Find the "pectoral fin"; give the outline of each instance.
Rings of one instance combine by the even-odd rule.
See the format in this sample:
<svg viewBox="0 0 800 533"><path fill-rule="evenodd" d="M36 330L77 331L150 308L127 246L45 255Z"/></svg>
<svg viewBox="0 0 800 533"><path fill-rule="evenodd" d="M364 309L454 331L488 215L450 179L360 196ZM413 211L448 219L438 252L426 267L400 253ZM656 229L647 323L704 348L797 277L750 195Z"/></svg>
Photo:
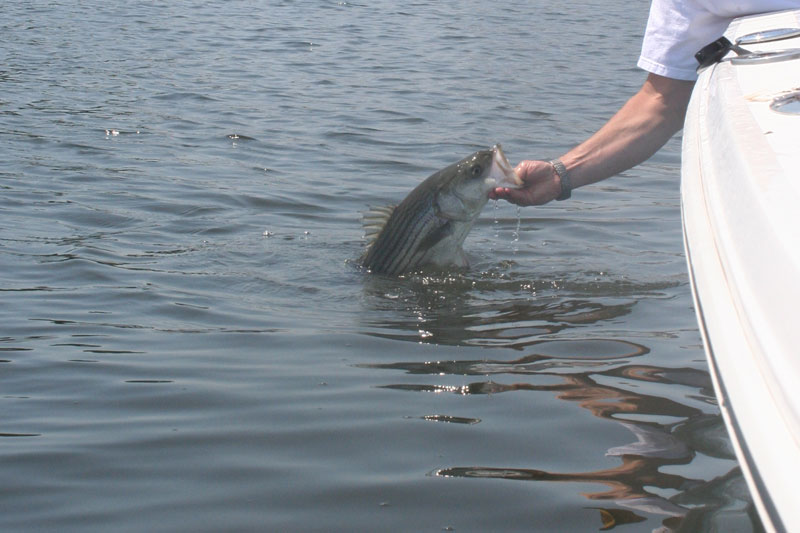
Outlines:
<svg viewBox="0 0 800 533"><path fill-rule="evenodd" d="M436 228L423 238L418 247L420 251L427 251L444 239L452 235L453 231L451 222L448 220Z"/></svg>

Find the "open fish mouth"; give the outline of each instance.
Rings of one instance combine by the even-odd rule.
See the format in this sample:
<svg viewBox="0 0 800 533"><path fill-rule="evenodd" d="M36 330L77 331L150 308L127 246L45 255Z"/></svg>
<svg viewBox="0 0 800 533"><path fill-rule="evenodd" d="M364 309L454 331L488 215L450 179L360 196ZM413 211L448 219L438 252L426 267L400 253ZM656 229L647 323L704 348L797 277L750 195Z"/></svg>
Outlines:
<svg viewBox="0 0 800 533"><path fill-rule="evenodd" d="M520 188L523 184L521 180L505 155L500 144L496 144L491 149L494 155L491 168L486 179L487 186L493 187L497 187Z"/></svg>

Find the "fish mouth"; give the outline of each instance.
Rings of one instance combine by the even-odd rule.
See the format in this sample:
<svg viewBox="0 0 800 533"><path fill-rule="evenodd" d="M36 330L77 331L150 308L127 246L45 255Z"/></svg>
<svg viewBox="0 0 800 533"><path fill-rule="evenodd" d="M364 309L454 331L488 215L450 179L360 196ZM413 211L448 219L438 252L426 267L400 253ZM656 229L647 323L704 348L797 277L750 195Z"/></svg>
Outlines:
<svg viewBox="0 0 800 533"><path fill-rule="evenodd" d="M509 162L504 153L500 144L497 144L492 147L493 157L492 163L486 182L491 188L498 187L519 188L524 184L514 169Z"/></svg>

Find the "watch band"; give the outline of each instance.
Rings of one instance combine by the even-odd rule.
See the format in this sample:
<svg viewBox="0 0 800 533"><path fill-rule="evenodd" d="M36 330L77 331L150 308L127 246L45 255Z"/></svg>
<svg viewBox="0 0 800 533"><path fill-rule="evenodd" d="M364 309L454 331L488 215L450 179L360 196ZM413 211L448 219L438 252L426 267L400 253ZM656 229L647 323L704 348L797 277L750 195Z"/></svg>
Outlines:
<svg viewBox="0 0 800 533"><path fill-rule="evenodd" d="M555 199L559 201L565 200L571 197L571 192L572 190L570 177L563 163L558 159L554 159L549 162L553 167L560 180L561 194Z"/></svg>

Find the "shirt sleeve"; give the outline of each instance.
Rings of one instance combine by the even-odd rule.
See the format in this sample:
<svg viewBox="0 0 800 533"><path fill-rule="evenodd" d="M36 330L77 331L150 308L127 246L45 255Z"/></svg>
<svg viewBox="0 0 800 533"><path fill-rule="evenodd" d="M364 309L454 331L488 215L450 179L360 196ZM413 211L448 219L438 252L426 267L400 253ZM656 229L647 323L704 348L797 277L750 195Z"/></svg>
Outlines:
<svg viewBox="0 0 800 533"><path fill-rule="evenodd" d="M731 19L714 15L699 2L690 0L653 0L645 33L641 54L637 63L639 67L649 72L674 79L697 80L696 68L697 64L693 54L722 35Z"/></svg>

